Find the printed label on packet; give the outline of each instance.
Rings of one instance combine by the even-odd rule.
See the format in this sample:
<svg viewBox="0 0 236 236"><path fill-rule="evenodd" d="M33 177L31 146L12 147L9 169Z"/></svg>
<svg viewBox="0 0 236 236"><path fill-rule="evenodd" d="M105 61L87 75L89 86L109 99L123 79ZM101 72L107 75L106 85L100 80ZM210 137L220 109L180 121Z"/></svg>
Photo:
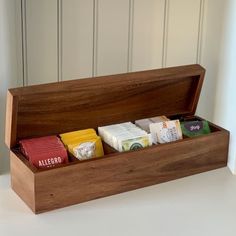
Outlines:
<svg viewBox="0 0 236 236"><path fill-rule="evenodd" d="M59 164L62 164L63 162L62 158L59 156L57 157L50 158L43 160L39 160L38 162L38 166L39 168L43 168L45 167L50 168L55 166Z"/></svg>
<svg viewBox="0 0 236 236"><path fill-rule="evenodd" d="M148 136L143 136L145 137L131 138L133 139L122 140L120 143L119 147L120 151L127 151L136 150L150 146L150 140Z"/></svg>
<svg viewBox="0 0 236 236"><path fill-rule="evenodd" d="M95 157L95 151L96 147L95 142L84 142L73 148L73 152L76 158L80 159L78 160L83 160L90 159L94 157Z"/></svg>

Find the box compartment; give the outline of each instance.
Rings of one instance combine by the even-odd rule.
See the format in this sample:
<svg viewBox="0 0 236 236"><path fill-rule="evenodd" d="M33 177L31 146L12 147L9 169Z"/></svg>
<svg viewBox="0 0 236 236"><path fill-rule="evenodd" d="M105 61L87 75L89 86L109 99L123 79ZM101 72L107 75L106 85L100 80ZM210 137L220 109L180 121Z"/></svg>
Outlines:
<svg viewBox="0 0 236 236"><path fill-rule="evenodd" d="M203 119L194 115L199 97L205 71L200 65L190 65L177 67L86 79L11 89L8 94L6 132L6 143L11 150L11 170L12 188L35 213L39 213L94 199L164 182L218 168L228 165L227 160L229 137L229 132L220 127L210 123L211 133L200 137L188 138L171 143L155 145L140 150L121 153L117 152L107 145L104 146L106 156L84 161L76 161L51 169L39 170L29 164L17 148L18 141L23 138L29 138L62 133L85 128L96 128L100 126L161 115L184 119Z"/></svg>

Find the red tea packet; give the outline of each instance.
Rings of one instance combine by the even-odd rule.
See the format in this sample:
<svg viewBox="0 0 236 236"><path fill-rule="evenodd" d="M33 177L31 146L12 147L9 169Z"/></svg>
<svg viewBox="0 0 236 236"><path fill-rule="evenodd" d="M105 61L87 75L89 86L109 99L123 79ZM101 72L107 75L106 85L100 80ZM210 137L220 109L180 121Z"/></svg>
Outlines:
<svg viewBox="0 0 236 236"><path fill-rule="evenodd" d="M67 152L63 144L60 139L56 136L48 136L44 137L30 139L26 139L19 141L20 145L21 151L29 161L31 164L40 169L51 168L61 164L68 163L68 157Z"/></svg>

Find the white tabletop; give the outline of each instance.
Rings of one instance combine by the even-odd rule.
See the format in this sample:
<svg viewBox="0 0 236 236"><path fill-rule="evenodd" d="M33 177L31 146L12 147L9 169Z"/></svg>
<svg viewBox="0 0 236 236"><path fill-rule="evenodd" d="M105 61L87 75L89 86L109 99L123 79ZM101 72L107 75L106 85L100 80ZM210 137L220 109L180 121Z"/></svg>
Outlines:
<svg viewBox="0 0 236 236"><path fill-rule="evenodd" d="M7 174L0 177L0 236L9 236L66 235L117 236L130 235L189 236L226 236L235 235L236 229L236 179L226 167L218 170L208 172L174 181L104 198L38 215L34 215L30 210L10 188L10 176Z"/></svg>

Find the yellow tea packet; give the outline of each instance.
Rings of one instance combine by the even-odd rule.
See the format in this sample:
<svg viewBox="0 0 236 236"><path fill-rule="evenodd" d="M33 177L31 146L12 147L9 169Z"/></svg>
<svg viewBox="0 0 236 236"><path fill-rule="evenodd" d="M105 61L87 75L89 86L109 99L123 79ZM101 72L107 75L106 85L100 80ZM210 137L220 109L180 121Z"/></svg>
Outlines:
<svg viewBox="0 0 236 236"><path fill-rule="evenodd" d="M87 130L82 130L70 132L62 134L60 134L60 136L64 144L70 153L74 156L80 160L84 160L97 157L100 157L104 155L103 147L101 139L98 135L97 137L96 131L93 129L85 129Z"/></svg>
<svg viewBox="0 0 236 236"><path fill-rule="evenodd" d="M60 134L60 136L62 140L63 141L67 141L76 137L82 136L83 135L92 134L96 136L97 136L96 131L93 129L86 129L84 130L80 130L66 133L62 134Z"/></svg>
<svg viewBox="0 0 236 236"><path fill-rule="evenodd" d="M98 157L100 157L104 155L103 148L102 144L101 139L98 135L97 137L91 138L83 138L73 143L68 145L68 149L70 153L80 160L84 160L93 158Z"/></svg>
<svg viewBox="0 0 236 236"><path fill-rule="evenodd" d="M65 146L68 147L69 144L72 144L80 142L82 140L97 138L98 136L95 134L85 134L87 135L83 135L71 137L66 139L66 140L64 139L62 140Z"/></svg>

